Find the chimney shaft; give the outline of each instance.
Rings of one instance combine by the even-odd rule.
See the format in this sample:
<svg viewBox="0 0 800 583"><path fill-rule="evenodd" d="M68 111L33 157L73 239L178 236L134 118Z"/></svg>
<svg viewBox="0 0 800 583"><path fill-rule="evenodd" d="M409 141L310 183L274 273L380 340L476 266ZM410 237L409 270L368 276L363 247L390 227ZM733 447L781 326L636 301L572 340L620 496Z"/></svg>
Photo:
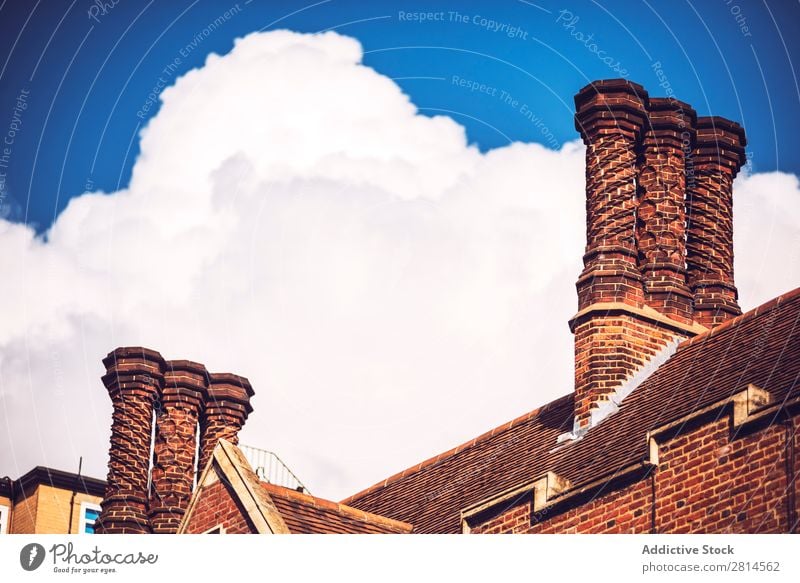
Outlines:
<svg viewBox="0 0 800 583"><path fill-rule="evenodd" d="M689 105L673 99L651 98L649 102L649 123L644 135L641 168L639 175L639 204L637 210L637 244L640 268L643 276L645 302L659 312L683 323L692 323L692 294L686 283L685 254L685 176L686 156L691 153L694 137L695 112Z"/></svg>
<svg viewBox="0 0 800 583"><path fill-rule="evenodd" d="M594 411L600 408L619 388L674 340L688 338L738 313L732 266L732 180L744 159L744 133L738 125L720 118L699 118L690 106L672 98L651 98L641 86L623 79L598 81L583 88L576 96L576 125L586 146L587 242L583 270L577 282L579 311L569 323L575 337L575 417L573 433L581 433L591 427Z"/></svg>
<svg viewBox="0 0 800 583"><path fill-rule="evenodd" d="M697 139L693 155L694 173L687 186L687 212L688 216L687 255L688 280L693 293L695 319L704 326L713 327L741 313L737 300L738 296L733 277L733 227L732 190L733 180L746 159L744 148L746 142L744 130L737 124L721 117L702 117L697 120Z"/></svg>
<svg viewBox="0 0 800 583"><path fill-rule="evenodd" d="M641 340L646 334L641 325L624 310L643 308L644 296L635 243L635 224L637 151L642 129L646 121L647 92L640 86L623 79L596 82L582 89L576 96L576 126L586 146L586 189L587 241L583 270L576 285L579 299L579 312L569 324L575 335L575 430L579 431L589 426L592 410L621 384L642 361Z"/></svg>
<svg viewBox="0 0 800 583"><path fill-rule="evenodd" d="M225 439L234 445L238 445L238 434L252 410L249 400L254 393L249 381L244 377L227 373L210 373L209 382L205 404L200 423L200 450L198 468L198 472L202 472L210 459L213 451L220 439Z"/></svg>
<svg viewBox="0 0 800 583"><path fill-rule="evenodd" d="M647 92L640 86L623 79L596 82L582 89L575 97L577 111L574 122L586 146L586 183L587 243L584 258L584 269L577 283L580 310L598 302L621 302L641 306L644 299L634 240L636 193L637 154L636 149L646 117Z"/></svg>
<svg viewBox="0 0 800 583"><path fill-rule="evenodd" d="M150 519L154 533L175 533L188 506L193 488L195 469L197 428L200 409L207 392L207 371L203 365L185 360L175 360L166 363L161 401L161 408L157 412L150 499Z"/></svg>
<svg viewBox="0 0 800 583"><path fill-rule="evenodd" d="M163 382L164 361L158 352L139 347L117 348L103 360L107 372L102 379L110 395L114 408L111 432L107 485L96 532L105 534L149 533L151 529L148 514L147 490L154 402L159 398Z"/></svg>

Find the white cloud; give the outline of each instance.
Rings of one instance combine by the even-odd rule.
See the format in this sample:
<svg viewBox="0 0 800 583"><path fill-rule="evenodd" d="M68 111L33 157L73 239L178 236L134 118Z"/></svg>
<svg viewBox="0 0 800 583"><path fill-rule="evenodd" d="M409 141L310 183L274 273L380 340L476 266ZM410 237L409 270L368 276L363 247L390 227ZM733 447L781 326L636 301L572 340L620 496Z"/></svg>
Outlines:
<svg viewBox="0 0 800 583"><path fill-rule="evenodd" d="M0 453L0 468L14 477L39 464L74 470L82 454L87 472L104 478L111 407L100 380L102 356L118 345L146 345L169 357L205 362L210 369L248 375L256 388L255 410L242 435L243 442L277 451L316 494L338 499L572 389L572 341L566 322L577 306L574 288L583 249L583 147L573 141L556 152L534 144L514 144L483 154L466 144L464 129L448 117L423 117L391 80L360 64L361 48L355 40L332 33L313 36L280 31L246 37L226 56L211 55L203 68L189 72L163 93L163 107L142 133L142 149L128 189L111 194L91 193L73 199L42 242L26 227L0 221L0 298L0 418L7 430ZM748 308L796 285L800 190L795 176L776 173L746 177L737 182L738 197L749 201L744 216L737 205L737 276Z"/></svg>

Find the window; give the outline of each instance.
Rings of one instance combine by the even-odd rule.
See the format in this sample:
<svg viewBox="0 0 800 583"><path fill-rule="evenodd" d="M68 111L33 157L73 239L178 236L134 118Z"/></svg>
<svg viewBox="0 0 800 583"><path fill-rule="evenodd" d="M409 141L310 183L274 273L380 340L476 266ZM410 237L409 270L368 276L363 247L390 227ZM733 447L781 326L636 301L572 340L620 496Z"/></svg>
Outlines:
<svg viewBox="0 0 800 583"><path fill-rule="evenodd" d="M101 508L99 505L87 502L82 502L81 505L80 520L78 530L79 533L86 534L95 534L95 524L100 514Z"/></svg>
<svg viewBox="0 0 800 583"><path fill-rule="evenodd" d="M225 530L223 524L220 524L202 533L203 534L225 534Z"/></svg>
<svg viewBox="0 0 800 583"><path fill-rule="evenodd" d="M8 526L10 510L8 506L0 505L0 534L6 534L8 531Z"/></svg>

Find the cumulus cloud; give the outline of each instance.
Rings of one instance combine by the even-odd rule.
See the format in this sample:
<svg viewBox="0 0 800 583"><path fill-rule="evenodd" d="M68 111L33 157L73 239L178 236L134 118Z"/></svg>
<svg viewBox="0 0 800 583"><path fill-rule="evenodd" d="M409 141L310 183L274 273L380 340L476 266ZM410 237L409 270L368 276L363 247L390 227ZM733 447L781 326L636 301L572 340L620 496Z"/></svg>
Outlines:
<svg viewBox="0 0 800 583"><path fill-rule="evenodd" d="M115 193L87 193L72 199L43 239L25 226L0 220L0 298L0 414L5 426L0 466L14 477L39 464L74 470L80 455L89 473L104 478L111 410L100 380L102 356L118 345L146 345L169 357L205 362L210 369L248 375L258 393L241 441L278 452L316 494L338 498L572 390L572 341L566 323L576 308L574 288L583 249L583 146L573 141L555 152L537 144L514 143L483 154L467 143L464 128L446 116L424 117L392 81L360 63L362 51L356 40L333 33L306 35L278 31L241 38L227 56L214 55L163 92L161 109L141 133L141 152L127 188ZM747 308L797 285L800 190L796 176L777 173L742 177L737 183L737 276Z"/></svg>

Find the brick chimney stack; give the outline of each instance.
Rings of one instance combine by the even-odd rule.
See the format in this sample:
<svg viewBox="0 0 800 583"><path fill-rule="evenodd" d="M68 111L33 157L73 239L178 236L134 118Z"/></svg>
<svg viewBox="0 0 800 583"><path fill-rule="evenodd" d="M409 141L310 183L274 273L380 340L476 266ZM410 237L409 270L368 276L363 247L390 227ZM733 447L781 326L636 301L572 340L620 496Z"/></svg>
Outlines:
<svg viewBox="0 0 800 583"><path fill-rule="evenodd" d="M697 120L697 138L694 153L694 178L689 184L687 196L688 221L687 254L688 277L694 296L695 319L709 328L742 313L737 302L738 295L733 276L733 236L732 187L734 178L746 160L745 151L746 140L743 128L737 124L721 117L702 117Z"/></svg>
<svg viewBox="0 0 800 583"><path fill-rule="evenodd" d="M140 347L114 349L103 361L107 371L102 379L111 397L113 408L107 487L96 529L97 533L175 533L190 501L196 473L204 468L221 437L238 444L238 434L252 410L249 400L254 392L247 378L227 373L209 374L202 364L185 360L165 361L158 352ZM198 452L198 433L201 446Z"/></svg>
<svg viewBox="0 0 800 583"><path fill-rule="evenodd" d="M114 408L111 432L107 485L96 532L109 534L151 533L148 515L148 480L154 403L159 399L163 383L164 360L158 352L139 347L114 349L103 361L107 372L102 378L111 398Z"/></svg>
<svg viewBox="0 0 800 583"><path fill-rule="evenodd" d="M639 200L637 212L637 245L639 253L639 264L644 280L645 301L656 310L680 322L692 323L692 294L686 282L686 226L685 222L686 158L692 151L696 113L689 105L673 99L651 98L649 102L649 123L643 139L641 169L639 173Z"/></svg>
<svg viewBox="0 0 800 583"><path fill-rule="evenodd" d="M185 360L175 360L166 362L160 410L157 411L149 511L153 533L175 533L188 506L193 488L195 472L197 429L200 410L207 394L208 374L204 365Z"/></svg>
<svg viewBox="0 0 800 583"><path fill-rule="evenodd" d="M621 79L602 81L587 86L576 95L576 129L580 132L586 147L586 193L587 239L583 270L576 284L579 302L579 314L569 323L575 335L575 426L579 430L588 426L592 409L608 396L630 373L632 367L641 362L637 355L635 334L639 333L621 307L641 308L644 304L644 294L635 245L635 221L637 148L646 119L647 92L639 85Z"/></svg>
<svg viewBox="0 0 800 583"><path fill-rule="evenodd" d="M201 432L200 437L200 451L198 467L198 472L202 472L211 457L213 451L220 439L225 439L234 445L238 445L238 433L252 411L252 407L249 402L254 393L249 381L244 377L228 373L209 374L209 384L204 408L200 423Z"/></svg>
<svg viewBox="0 0 800 583"><path fill-rule="evenodd" d="M575 124L586 146L586 189L587 239L583 270L577 282L579 311L569 323L575 337L575 420L573 434L580 434L592 426L593 416L626 382L676 340L688 338L738 313L732 266L732 180L744 159L744 133L738 125L720 118L699 118L690 106L672 98L650 98L645 88L624 79L597 81L585 87L575 96L576 111Z"/></svg>
<svg viewBox="0 0 800 583"><path fill-rule="evenodd" d="M647 92L640 85L621 79L596 82L582 89L575 98L577 110L575 122L586 146L587 240L583 271L577 283L580 310L598 302L621 302L641 307L644 299L640 273L638 269L634 235L635 228L636 174L637 145L646 117Z"/></svg>

